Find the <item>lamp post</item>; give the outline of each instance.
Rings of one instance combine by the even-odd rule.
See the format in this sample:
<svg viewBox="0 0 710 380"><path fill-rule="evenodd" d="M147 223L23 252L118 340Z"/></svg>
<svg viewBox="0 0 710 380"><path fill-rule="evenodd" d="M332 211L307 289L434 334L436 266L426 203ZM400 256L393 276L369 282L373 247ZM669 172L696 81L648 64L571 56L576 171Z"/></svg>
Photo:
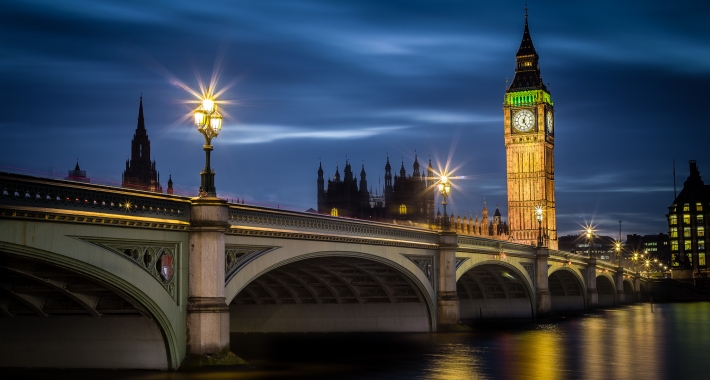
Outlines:
<svg viewBox="0 0 710 380"><path fill-rule="evenodd" d="M639 256L638 252L635 251L632 258L633 262L634 271L637 272L638 254Z"/></svg>
<svg viewBox="0 0 710 380"><path fill-rule="evenodd" d="M205 145L202 147L206 154L206 164L201 173L201 183L199 195L202 196L216 197L216 189L214 185L214 172L210 164L210 152L214 149L210 141L217 136L222 126L222 116L217 110L217 106L208 87L205 97L202 100L200 106L194 111L194 120L198 130L205 137Z"/></svg>
<svg viewBox="0 0 710 380"><path fill-rule="evenodd" d="M542 231L542 225L541 225L543 218L543 210L542 206L537 206L535 210L536 219L538 222L538 247L543 247L544 243Z"/></svg>
<svg viewBox="0 0 710 380"><path fill-rule="evenodd" d="M592 257L591 250L593 234L593 229L590 227L589 226L586 230L586 234L588 242L588 255L591 260Z"/></svg>
<svg viewBox="0 0 710 380"><path fill-rule="evenodd" d="M447 203L447 199L451 189L451 185L447 176L446 175L442 175L438 184L438 188L443 198L442 205L443 205L444 213L442 228L444 230L449 230L450 221L449 221L446 209Z"/></svg>
<svg viewBox="0 0 710 380"><path fill-rule="evenodd" d="M619 241L618 240L615 244L615 251L616 249L618 267L621 267L621 242Z"/></svg>

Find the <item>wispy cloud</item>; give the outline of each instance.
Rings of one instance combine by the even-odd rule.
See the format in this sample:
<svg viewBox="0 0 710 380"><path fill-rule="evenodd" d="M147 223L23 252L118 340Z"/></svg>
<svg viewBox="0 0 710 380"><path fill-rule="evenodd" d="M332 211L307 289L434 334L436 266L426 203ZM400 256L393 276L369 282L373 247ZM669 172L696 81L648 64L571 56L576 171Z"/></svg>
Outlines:
<svg viewBox="0 0 710 380"><path fill-rule="evenodd" d="M405 126L358 127L357 128L331 129L317 129L287 126L252 124L247 125L229 126L223 127L227 132L224 136L229 136L222 140L224 143L237 145L246 144L260 144L289 139L315 139L338 140L361 139L380 135L396 133L408 127Z"/></svg>

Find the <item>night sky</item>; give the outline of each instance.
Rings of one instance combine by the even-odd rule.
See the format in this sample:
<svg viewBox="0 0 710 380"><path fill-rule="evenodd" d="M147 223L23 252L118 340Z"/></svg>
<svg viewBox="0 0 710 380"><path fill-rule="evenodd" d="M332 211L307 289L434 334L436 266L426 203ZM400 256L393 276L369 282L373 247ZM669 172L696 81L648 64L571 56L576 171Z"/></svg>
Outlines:
<svg viewBox="0 0 710 380"><path fill-rule="evenodd" d="M119 185L134 132L141 92L151 148L165 189L171 172L177 194L196 195L204 162L203 139L185 116L192 110L191 96L179 83L197 89L199 76L206 82L219 64L219 88L232 85L219 99L232 101L221 106L230 117L214 143L213 161L218 195L224 198L246 198L246 202L298 210L316 207L316 182L319 159L330 176L349 159L357 175L364 162L369 184L375 188L383 174L387 152L396 172L403 161L410 175L415 149L421 161L450 162L460 176L452 197L455 212L480 214L485 196L491 213L497 203L506 216L506 183L502 104L507 78L511 80L524 25L524 2L427 1L188 1L4 0L0 14L0 101L2 105L0 171L61 177L78 162L94 182ZM688 160L695 159L710 182L710 109L702 99L710 84L710 1L675 1L671 2L571 1L529 1L529 22L544 81L548 83L556 109L555 173L559 235L578 232L582 224L593 222L603 234L618 236L618 220L623 221L623 234L668 232L664 214L673 200L673 158L676 162L679 192L688 174Z"/></svg>

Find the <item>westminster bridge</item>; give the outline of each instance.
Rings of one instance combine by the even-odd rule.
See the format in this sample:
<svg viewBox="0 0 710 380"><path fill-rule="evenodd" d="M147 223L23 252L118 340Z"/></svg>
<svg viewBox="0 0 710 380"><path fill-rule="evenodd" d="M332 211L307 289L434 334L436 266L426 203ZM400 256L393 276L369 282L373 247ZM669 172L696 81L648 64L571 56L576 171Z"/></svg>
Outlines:
<svg viewBox="0 0 710 380"><path fill-rule="evenodd" d="M576 312L634 302L646 291L644 281L633 273L581 255L480 237L388 224L231 203L212 197L193 198L5 173L0 176L0 366L29 367L138 368L176 369L187 355L213 354L229 346L230 332L322 332L383 331L432 332L453 329L461 321L482 318L530 318L551 313Z"/></svg>

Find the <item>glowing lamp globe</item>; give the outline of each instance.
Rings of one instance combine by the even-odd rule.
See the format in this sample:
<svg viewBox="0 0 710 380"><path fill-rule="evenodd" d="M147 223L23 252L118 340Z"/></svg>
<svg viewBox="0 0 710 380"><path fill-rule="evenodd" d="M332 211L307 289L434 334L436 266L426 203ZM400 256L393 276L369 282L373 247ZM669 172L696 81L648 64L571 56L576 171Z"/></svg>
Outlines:
<svg viewBox="0 0 710 380"><path fill-rule="evenodd" d="M208 98L202 100L202 108L205 112L209 113L213 112L215 108L215 104L213 100Z"/></svg>
<svg viewBox="0 0 710 380"><path fill-rule="evenodd" d="M197 109L194 114L195 120L195 125L199 128L200 128L205 125L206 117L206 113L202 110Z"/></svg>
<svg viewBox="0 0 710 380"><path fill-rule="evenodd" d="M221 129L222 125L222 117L218 112L214 112L210 117L210 126L216 135Z"/></svg>

